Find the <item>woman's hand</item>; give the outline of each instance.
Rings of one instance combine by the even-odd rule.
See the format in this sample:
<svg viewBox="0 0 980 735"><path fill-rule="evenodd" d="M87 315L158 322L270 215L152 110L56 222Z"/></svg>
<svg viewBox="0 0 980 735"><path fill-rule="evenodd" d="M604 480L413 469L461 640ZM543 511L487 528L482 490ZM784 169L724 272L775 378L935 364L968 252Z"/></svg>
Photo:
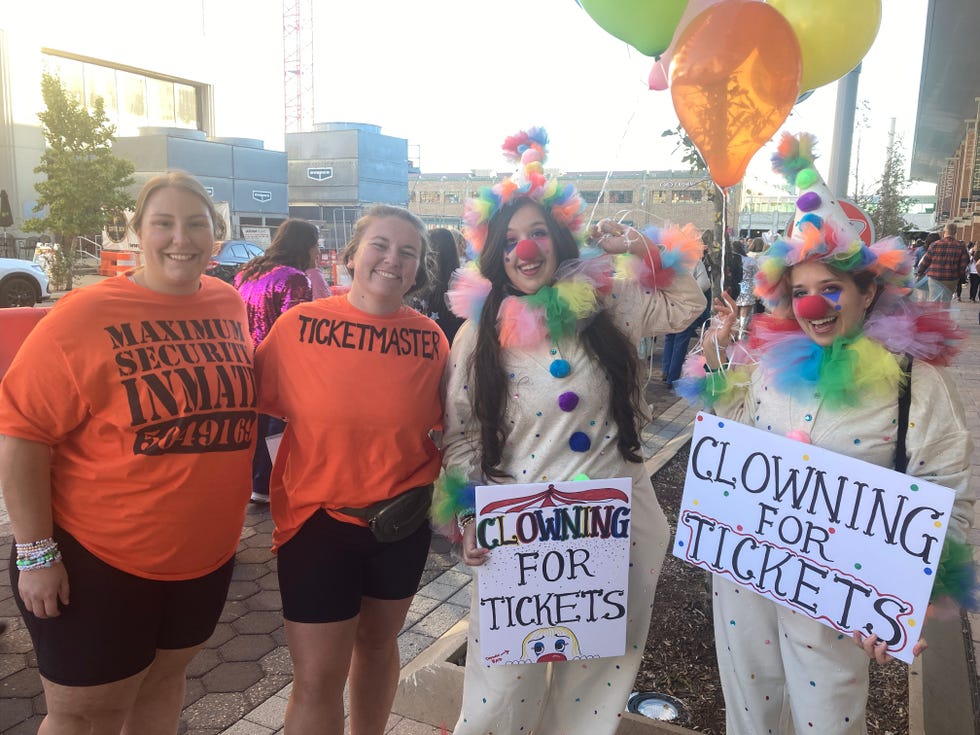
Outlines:
<svg viewBox="0 0 980 735"><path fill-rule="evenodd" d="M476 522L469 522L463 530L462 545L462 553L464 563L470 566L479 566L485 563L489 555L489 549L478 547L476 543Z"/></svg>
<svg viewBox="0 0 980 735"><path fill-rule="evenodd" d="M856 630L852 637L853 641L858 647L863 649L870 659L874 660L880 665L886 665L895 659L888 652L886 641L879 640L877 636L873 634L866 637ZM922 638L913 646L913 657L919 656L928 646L927 642Z"/></svg>
<svg viewBox="0 0 980 735"><path fill-rule="evenodd" d="M653 247L639 231L630 226L621 224L609 219L602 219L591 229L590 238L599 247L609 254L638 253L648 247Z"/></svg>
<svg viewBox="0 0 980 735"><path fill-rule="evenodd" d="M22 571L19 576L18 589L26 609L39 618L52 618L60 615L59 602L63 605L69 605L69 585L67 571L62 563L57 563L49 567Z"/></svg>
<svg viewBox="0 0 980 735"><path fill-rule="evenodd" d="M715 299L713 305L715 313L710 320L704 333L702 344L705 360L709 368L718 369L725 360L726 350L732 340L731 335L736 322L737 314L737 307L734 300L728 293L723 292L720 297Z"/></svg>

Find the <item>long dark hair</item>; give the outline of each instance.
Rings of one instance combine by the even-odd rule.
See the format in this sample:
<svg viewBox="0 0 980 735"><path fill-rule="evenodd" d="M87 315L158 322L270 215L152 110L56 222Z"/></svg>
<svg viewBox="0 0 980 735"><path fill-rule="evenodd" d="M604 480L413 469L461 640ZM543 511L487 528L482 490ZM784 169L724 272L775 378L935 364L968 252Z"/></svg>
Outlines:
<svg viewBox="0 0 980 735"><path fill-rule="evenodd" d="M492 285L480 316L476 344L470 366L473 377L473 407L481 428L481 468L488 479L509 477L497 467L501 463L504 440L503 424L508 392L507 383L501 361L501 350L496 323L497 314L503 299L511 293L504 267L503 255L510 221L515 212L526 204L538 205L528 198L519 198L503 206L490 220L485 245L479 259L480 272ZM638 361L635 347L605 312L600 310L580 334L586 349L602 366L610 385L609 400L618 429L617 446L624 459L631 462L642 462L637 418L643 413L640 394ZM555 248L557 263L579 257L579 247L571 232L552 217L549 211L538 207L544 218Z"/></svg>
<svg viewBox="0 0 980 735"><path fill-rule="evenodd" d="M262 256L257 257L244 266L239 277L240 281L252 280L271 270L278 265L286 265L304 271L311 267L310 249L318 245L319 232L316 226L304 219L290 218L280 224L269 247Z"/></svg>

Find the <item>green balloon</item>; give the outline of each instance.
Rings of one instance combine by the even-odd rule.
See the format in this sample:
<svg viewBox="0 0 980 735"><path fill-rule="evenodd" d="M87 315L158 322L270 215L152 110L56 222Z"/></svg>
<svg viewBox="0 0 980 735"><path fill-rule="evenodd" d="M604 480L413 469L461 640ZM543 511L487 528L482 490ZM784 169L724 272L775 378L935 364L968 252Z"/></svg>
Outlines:
<svg viewBox="0 0 980 735"><path fill-rule="evenodd" d="M661 55L668 47L689 0L579 0L581 6L598 25L613 36L626 42L645 55L653 57Z"/></svg>

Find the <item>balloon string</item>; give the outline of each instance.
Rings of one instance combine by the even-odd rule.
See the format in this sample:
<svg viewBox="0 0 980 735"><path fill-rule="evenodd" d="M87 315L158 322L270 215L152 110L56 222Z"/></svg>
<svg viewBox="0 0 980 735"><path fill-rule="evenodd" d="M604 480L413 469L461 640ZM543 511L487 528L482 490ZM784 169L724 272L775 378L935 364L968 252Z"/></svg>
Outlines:
<svg viewBox="0 0 980 735"><path fill-rule="evenodd" d="M720 297L725 290L725 271L727 251L727 237L728 229L727 224L728 202L728 191L727 187L718 186L719 191L721 192L723 205L722 211L721 244L721 258L719 280Z"/></svg>
<svg viewBox="0 0 980 735"><path fill-rule="evenodd" d="M592 224L595 219L596 212L599 204L603 199L609 181L619 162L628 132L637 113L641 96L639 93L635 99L633 106L625 125L615 153L612 166L607 170L599 193L594 203L588 219L587 230Z"/></svg>

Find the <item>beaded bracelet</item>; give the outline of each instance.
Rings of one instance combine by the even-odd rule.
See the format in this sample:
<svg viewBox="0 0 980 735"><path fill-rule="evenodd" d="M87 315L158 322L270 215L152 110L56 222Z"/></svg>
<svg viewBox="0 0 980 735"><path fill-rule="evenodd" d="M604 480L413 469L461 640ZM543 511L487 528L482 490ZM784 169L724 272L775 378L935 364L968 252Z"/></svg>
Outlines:
<svg viewBox="0 0 980 735"><path fill-rule="evenodd" d="M465 532L466 527L475 521L475 514L466 514L462 516L457 518L457 525L459 530L461 534Z"/></svg>
<svg viewBox="0 0 980 735"><path fill-rule="evenodd" d="M49 537L45 539L21 544L15 543L16 557L16 565L19 571L28 571L41 568L48 568L55 564L62 562L62 556L57 543L54 539Z"/></svg>

